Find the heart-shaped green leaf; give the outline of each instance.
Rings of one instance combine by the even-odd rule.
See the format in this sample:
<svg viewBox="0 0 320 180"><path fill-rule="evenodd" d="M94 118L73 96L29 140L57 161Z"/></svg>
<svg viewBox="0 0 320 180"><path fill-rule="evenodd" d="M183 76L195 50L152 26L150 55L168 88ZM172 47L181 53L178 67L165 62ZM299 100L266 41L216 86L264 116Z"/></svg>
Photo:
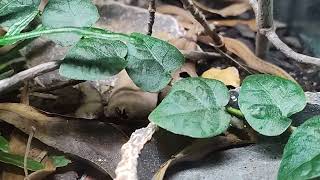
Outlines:
<svg viewBox="0 0 320 180"><path fill-rule="evenodd" d="M168 95L154 111L149 115L149 120L161 127L174 133L197 138L206 138L221 134L228 128L230 120L230 115L224 110L229 100L229 95L227 87L221 81L199 78L186 78L175 83Z"/></svg>
<svg viewBox="0 0 320 180"><path fill-rule="evenodd" d="M275 136L279 135L285 131L291 124L292 120L288 118L289 116L302 110L303 110L306 105L306 98L302 89L299 85L292 81L275 76L271 75L251 75L245 79L240 90L239 99L239 103L240 109L243 113L250 126L258 132L264 135L269 136Z"/></svg>
<svg viewBox="0 0 320 180"><path fill-rule="evenodd" d="M159 91L165 87L170 81L172 72L182 66L184 62L184 57L179 51L179 50L172 45L164 41L145 35L137 33L131 33L131 40L128 44L128 65L126 69L129 75L136 85L146 91L155 92Z"/></svg>
<svg viewBox="0 0 320 180"><path fill-rule="evenodd" d="M308 120L295 130L289 139L285 147L283 156L282 160L278 174L278 180L301 180L312 179L320 176L320 116L316 116Z"/></svg>
<svg viewBox="0 0 320 180"><path fill-rule="evenodd" d="M59 71L61 75L72 79L87 80L95 80L104 79L108 76L114 75L118 73L126 67L127 61L125 58L127 53L127 47L123 42L90 38L84 38L79 41L68 53L66 57L63 61L60 67Z"/></svg>
<svg viewBox="0 0 320 180"><path fill-rule="evenodd" d="M46 6L42 15L42 22L45 27L51 28L72 27L90 27L98 20L99 16L96 6L89 0L50 0ZM49 38L63 45L72 45L79 40L81 36L77 34L69 33L62 33L54 35L50 35Z"/></svg>
<svg viewBox="0 0 320 180"><path fill-rule="evenodd" d="M26 27L35 17L38 13L38 7L40 4L40 0L1 0L0 3L0 26L9 28L7 35L13 35L18 33Z"/></svg>

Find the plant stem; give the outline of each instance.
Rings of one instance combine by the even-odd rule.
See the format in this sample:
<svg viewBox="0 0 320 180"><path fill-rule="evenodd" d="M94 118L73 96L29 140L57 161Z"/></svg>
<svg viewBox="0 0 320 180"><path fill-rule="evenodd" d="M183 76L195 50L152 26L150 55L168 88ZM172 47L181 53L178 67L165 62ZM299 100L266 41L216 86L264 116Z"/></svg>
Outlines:
<svg viewBox="0 0 320 180"><path fill-rule="evenodd" d="M240 118L244 118L244 114L238 109L234 108L230 106L226 107L227 112L231 114L232 115L236 116Z"/></svg>
<svg viewBox="0 0 320 180"><path fill-rule="evenodd" d="M33 38L38 37L42 35L56 34L63 33L75 33L84 36L97 38L101 39L120 40L128 41L130 37L128 35L120 33L116 33L108 31L104 31L99 29L91 28L84 28L68 27L64 27L66 28L48 29L43 29L29 32L25 33L21 33L17 35L0 37L0 45L5 45L12 44L18 41Z"/></svg>
<svg viewBox="0 0 320 180"><path fill-rule="evenodd" d="M213 44L216 49L221 50L218 52L226 52L227 50L224 44L222 39L213 27L210 26L205 17L199 9L193 4L192 0L180 0L182 4L183 4L185 9L189 10L189 11L194 17L203 27L207 35L211 37L213 41Z"/></svg>
<svg viewBox="0 0 320 180"><path fill-rule="evenodd" d="M257 13L257 21L258 31L256 37L256 49L255 51L257 56L264 59L269 50L269 41L265 34L262 34L260 31L264 29L269 29L273 28L273 0L258 0L258 9L259 9Z"/></svg>
<svg viewBox="0 0 320 180"><path fill-rule="evenodd" d="M148 27L148 31L147 35L151 36L153 31L153 26L155 21L156 5L155 0L149 0L149 9L148 7L149 13L149 18Z"/></svg>

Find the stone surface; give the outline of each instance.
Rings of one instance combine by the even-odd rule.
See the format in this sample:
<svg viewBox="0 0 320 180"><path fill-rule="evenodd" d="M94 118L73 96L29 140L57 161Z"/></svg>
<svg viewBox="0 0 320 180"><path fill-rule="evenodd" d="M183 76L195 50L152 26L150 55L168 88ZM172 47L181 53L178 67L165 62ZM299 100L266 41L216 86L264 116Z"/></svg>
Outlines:
<svg viewBox="0 0 320 180"><path fill-rule="evenodd" d="M275 180L280 163L281 157L281 153L283 145L279 143L276 144L270 144L254 145L246 147L240 148L236 148L224 151L218 152L213 154L205 160L196 163L185 165L177 172L169 172L167 180L228 180L232 179L243 180ZM174 169L180 169L178 168L171 168Z"/></svg>
<svg viewBox="0 0 320 180"><path fill-rule="evenodd" d="M128 6L120 3L106 1L102 1L98 0L100 1L96 1L98 8L99 14L100 12L101 17L97 23L96 26L116 32L128 33L135 32L146 33L147 31L148 22L149 18L149 14L147 10L142 8L132 6ZM183 35L183 31L180 28L177 21L173 17L156 13L156 17L155 22L153 29L155 34L163 33L167 33L174 37L179 37Z"/></svg>

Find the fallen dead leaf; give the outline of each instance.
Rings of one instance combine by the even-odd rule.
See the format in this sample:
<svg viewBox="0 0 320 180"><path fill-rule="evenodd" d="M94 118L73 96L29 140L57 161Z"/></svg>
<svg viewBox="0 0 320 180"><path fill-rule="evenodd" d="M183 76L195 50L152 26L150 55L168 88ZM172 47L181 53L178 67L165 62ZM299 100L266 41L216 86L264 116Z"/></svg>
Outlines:
<svg viewBox="0 0 320 180"><path fill-rule="evenodd" d="M80 107L76 110L75 115L75 117L79 118L90 119L97 119L102 113L103 115L103 107L101 94L99 92L93 85L87 82L86 82L78 85L78 89L82 92L83 96Z"/></svg>
<svg viewBox="0 0 320 180"><path fill-rule="evenodd" d="M258 71L263 73L276 75L290 80L295 81L286 71L279 67L275 65L265 61L257 57L245 44L238 40L231 38L224 37L224 41L225 45L229 51L235 54L240 58L251 68Z"/></svg>
<svg viewBox="0 0 320 180"><path fill-rule="evenodd" d="M229 85L235 87L240 87L240 77L238 69L234 67L229 67L225 69L211 68L203 73L202 76L203 78L214 79L218 80L222 82L226 85Z"/></svg>
<svg viewBox="0 0 320 180"><path fill-rule="evenodd" d="M129 139L121 131L114 126L110 124L99 122L94 120L90 121L80 119L70 118L66 119L57 115L53 116L49 114L39 111L30 106L14 103L2 103L0 106L0 119L15 126L15 127L28 134L32 126L36 128L34 137L47 145L55 148L63 152L86 161L107 175L110 175L113 179L115 176L114 171L118 162L120 161L120 147Z"/></svg>
<svg viewBox="0 0 320 180"><path fill-rule="evenodd" d="M295 82L295 81L286 71L279 67L275 65L265 61L257 57L245 44L238 40L232 38L224 37L223 36L223 40L227 50L238 56L241 60L245 62L248 67L261 73L263 73L275 75L291 80ZM211 38L207 36L199 36L198 40L210 46L213 42Z"/></svg>
<svg viewBox="0 0 320 180"><path fill-rule="evenodd" d="M105 107L104 112L105 116L110 117L115 117L113 118L124 120L128 122L142 122L147 123L148 121L147 117L152 111L156 107L158 99L158 93L152 93L143 91L135 85L128 75L126 71L124 70L118 74L118 79L115 84L116 84L112 92L107 106Z"/></svg>
<svg viewBox="0 0 320 180"><path fill-rule="evenodd" d="M191 13L182 8L176 6L170 5L164 5L157 7L157 12L159 13L172 15L177 16L178 21L182 21L194 24L199 24L199 22L195 20Z"/></svg>
<svg viewBox="0 0 320 180"><path fill-rule="evenodd" d="M231 4L231 5L226 7L222 9L213 9L206 6L202 4L196 0L193 0L194 4L199 8L202 10L210 13L222 15L220 16L224 17L233 16L237 16L251 9L251 7L248 2L238 3Z"/></svg>
<svg viewBox="0 0 320 180"><path fill-rule="evenodd" d="M211 24L214 24L216 26L220 26L233 27L240 24L245 25L247 25L252 31L256 32L257 30L256 22L255 19L246 20L236 19L228 19L224 20L211 20L207 21Z"/></svg>

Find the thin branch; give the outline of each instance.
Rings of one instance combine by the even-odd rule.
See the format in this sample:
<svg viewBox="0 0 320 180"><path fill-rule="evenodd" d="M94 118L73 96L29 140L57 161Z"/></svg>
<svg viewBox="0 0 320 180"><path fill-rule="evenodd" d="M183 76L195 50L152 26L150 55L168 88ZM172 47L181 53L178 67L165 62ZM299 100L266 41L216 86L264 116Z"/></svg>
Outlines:
<svg viewBox="0 0 320 180"><path fill-rule="evenodd" d="M298 53L293 50L287 45L282 41L280 39L276 33L274 27L270 27L272 28L263 29L259 29L259 31L260 33L265 35L268 39L274 46L288 57L292 59L298 61L296 62L311 64L315 65L320 66L320 58L317 58L305 55ZM249 0L249 2L253 9L257 17L257 15L261 10L258 5L258 4L257 0ZM259 21L259 18L257 18L257 21ZM257 22L258 24L260 23L258 22Z"/></svg>
<svg viewBox="0 0 320 180"><path fill-rule="evenodd" d="M181 50L181 52L187 60L188 59L192 61L207 60L212 60L216 58L220 58L223 57L219 54L214 52L210 52L194 51L189 51Z"/></svg>
<svg viewBox="0 0 320 180"><path fill-rule="evenodd" d="M204 29L206 34L212 38L213 42L215 48L220 50L224 52L226 52L226 48L225 47L222 39L216 31L207 21L205 17L193 3L192 0L180 0L184 6L184 8L190 11L190 12L198 22L202 25Z"/></svg>
<svg viewBox="0 0 320 180"><path fill-rule="evenodd" d="M28 175L27 163L29 152L30 152L31 144L32 139L36 130L36 128L32 126L31 129L31 131L28 138L25 152L24 159L24 166L25 180L29 180Z"/></svg>
<svg viewBox="0 0 320 180"><path fill-rule="evenodd" d="M50 62L38 65L34 67L21 72L9 78L8 78L1 80L0 81L0 93L7 89L12 87L26 80L28 80L40 75L44 74L44 73L56 70L59 66L61 64L57 61L53 62Z"/></svg>
<svg viewBox="0 0 320 180"><path fill-rule="evenodd" d="M261 9L261 11L257 11L257 25L259 30L262 29L268 29L273 27L273 0L258 0L258 9ZM257 56L264 59L269 50L269 41L267 37L263 34L258 31L256 35L256 47L255 52Z"/></svg>
<svg viewBox="0 0 320 180"><path fill-rule="evenodd" d="M148 31L147 35L151 36L153 31L153 26L155 21L156 5L155 0L149 0L149 9L148 7L149 13L149 18L148 27Z"/></svg>
<svg viewBox="0 0 320 180"><path fill-rule="evenodd" d="M121 160L118 165L115 171L116 175L116 176L115 180L138 180L137 171L138 159L140 152L145 144L152 138L152 136L157 129L156 125L152 123L150 123L147 127L139 129L132 133L132 134L128 142L123 145L121 149Z"/></svg>

